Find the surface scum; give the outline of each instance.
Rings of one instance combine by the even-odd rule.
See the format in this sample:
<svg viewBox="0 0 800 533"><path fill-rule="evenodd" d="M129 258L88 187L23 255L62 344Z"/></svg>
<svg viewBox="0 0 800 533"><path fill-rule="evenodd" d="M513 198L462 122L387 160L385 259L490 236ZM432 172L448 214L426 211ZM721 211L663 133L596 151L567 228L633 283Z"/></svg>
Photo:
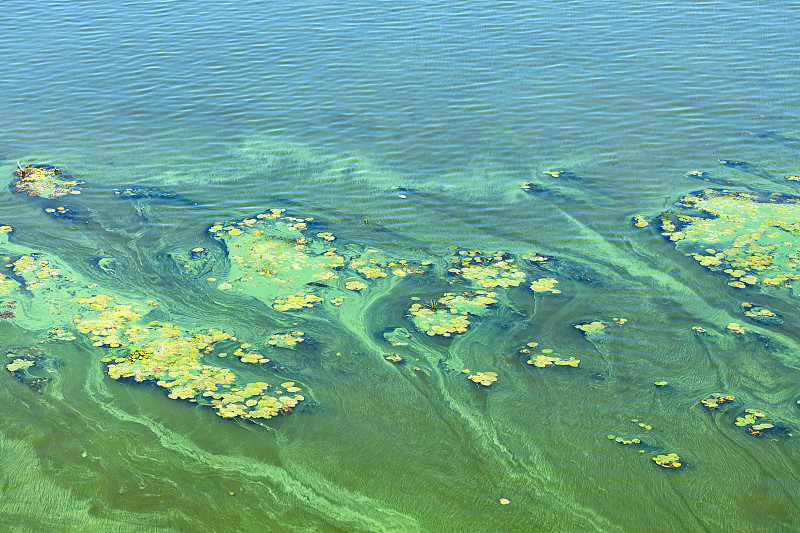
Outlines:
<svg viewBox="0 0 800 533"><path fill-rule="evenodd" d="M337 237L312 218L291 215L276 207L240 220L212 223L206 231L226 251L224 264L204 246L195 246L183 256L209 289L242 301L256 300L265 316L295 325L305 317L324 317L329 324L337 324L342 307L356 308L376 293L405 296L413 301L404 317L421 335L415 337L402 327L387 336L393 346L425 345L433 337L452 338L476 327L475 319L484 318L511 304L513 291L526 291L530 298L555 298L570 286L559 287L546 266L553 258L531 251L516 257L508 253L460 250L450 257L412 260L387 257L378 250L350 243L340 246ZM1 316L18 326L64 342L87 342L105 365L108 378L136 383L151 383L168 390L168 397L208 406L223 418L245 420L260 424L271 417L290 413L305 400L299 378L286 377L259 349L291 350L310 339L302 330L285 328L264 338L261 347L239 341L233 332L211 322L199 332L175 315L170 322L155 318L159 302L152 294L124 295L84 278L57 257L12 242L13 228L4 224L0 228L0 247L6 271L0 272L0 305L14 309ZM649 220L640 214L634 218L635 227L659 226L662 235L705 267L728 274L731 287L792 288L792 282L800 278L800 201L794 198L761 198L751 194L707 189L678 202L685 212L669 211ZM59 168L28 166L14 173L13 191L33 197L54 197L80 193L81 182L63 177ZM526 356L520 368L577 367L582 360L572 355L564 359L548 347L533 355L538 342L529 342L518 351ZM592 345L602 344L611 331L623 331L628 319L615 317L572 323ZM754 436L791 436L787 427L759 420L766 415L750 408L732 422ZM40 363L41 358L10 350L7 370L18 378ZM494 390L502 386L502 376L491 369L473 373L467 368L460 370L479 388ZM743 315L770 324L781 318L771 310L744 301ZM640 453L665 450L641 437L610 437L615 442L640 446ZM656 465L675 469L687 463L672 452L652 456ZM701 400L711 410L734 400L733 396L716 394ZM426 300L413 292L422 286L454 288ZM374 360L402 366L407 359L397 354L378 353ZM732 334L745 334L743 327L733 323L724 328ZM649 424L636 421L640 432L652 430ZM250 382L240 377L242 373L258 377ZM696 334L708 334L704 328L694 327ZM667 382L655 382L657 387L667 389Z"/></svg>

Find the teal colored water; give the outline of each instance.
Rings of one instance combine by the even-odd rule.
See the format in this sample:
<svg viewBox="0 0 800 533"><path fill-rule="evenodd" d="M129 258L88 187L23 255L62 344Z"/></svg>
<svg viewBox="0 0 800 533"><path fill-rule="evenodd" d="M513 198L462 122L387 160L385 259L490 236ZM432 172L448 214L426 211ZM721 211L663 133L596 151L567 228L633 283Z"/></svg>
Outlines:
<svg viewBox="0 0 800 533"><path fill-rule="evenodd" d="M0 375L0 529L7 531L609 531L796 531L800 525L798 303L796 289L748 284L741 290L685 254L699 251L666 238L653 218L704 186L749 192L760 200L798 193L800 169L798 8L786 2L346 2L20 2L3 2L0 93L0 176L11 185L18 164L55 165L80 182L80 194L42 199L4 187L0 195L1 236L0 303L0 345L11 363L23 352L35 366ZM172 398L154 380L112 379L109 368L131 348L96 344L94 329L79 330L98 311L70 298L107 294L142 314L140 325L173 323L184 339L215 327L256 348L270 363L242 363L227 339L196 360L237 373L237 383L294 381L305 398L290 412L260 421L222 418L211 408ZM235 234L208 232L216 224L227 227L272 209L307 220L308 258L335 247L344 262L333 278L287 286L324 299L303 309L279 310L282 285L251 283ZM486 289L498 302L467 315L468 330L451 336L429 335L408 316L415 302L445 311L439 297ZM463 276L460 251L503 252L526 276L519 286L487 288ZM16 262L24 256L62 268L42 286ZM578 367L525 364L543 349L581 360ZM774 427L755 437L736 424L748 408ZM269 346L271 335L300 330L307 338L290 349ZM747 316L743 301L773 311L781 320ZM464 371L498 373L490 387L476 385ZM714 410L700 404L713 393L736 397ZM661 468L651 457L679 454L680 468ZM558 293L533 291L530 284L555 278ZM608 327L587 335L573 326L595 321ZM378 265L388 276L374 279L357 268ZM393 274L403 260L426 273ZM264 277L289 275L274 261ZM355 279L367 285L360 292L344 286ZM640 442L622 445L607 435ZM528 261L532 251L549 261ZM637 228L636 214L651 223Z"/></svg>

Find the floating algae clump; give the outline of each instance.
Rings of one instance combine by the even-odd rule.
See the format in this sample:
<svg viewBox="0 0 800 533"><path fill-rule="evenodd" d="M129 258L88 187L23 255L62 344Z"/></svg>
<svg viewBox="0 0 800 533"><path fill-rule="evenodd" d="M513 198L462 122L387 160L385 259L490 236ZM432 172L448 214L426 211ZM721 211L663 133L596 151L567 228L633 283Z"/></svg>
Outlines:
<svg viewBox="0 0 800 533"><path fill-rule="evenodd" d="M743 416L736 417L735 426L744 427L746 432L747 433L753 436L763 436L766 430L769 430L775 428L775 424L764 422L757 423L760 419L765 417L765 413L750 409L745 409Z"/></svg>
<svg viewBox="0 0 800 533"><path fill-rule="evenodd" d="M674 453L667 454L663 454L652 457L652 460L656 462L656 464L665 468L678 468L682 466L682 464L678 455Z"/></svg>
<svg viewBox="0 0 800 533"><path fill-rule="evenodd" d="M563 359L554 354L552 349L542 349L540 354L530 358L526 363L541 368L550 367L554 365L559 366L563 366L578 367L580 360L570 356L569 359ZM531 342L519 351L525 354L531 353L529 348L535 348L539 344L535 342Z"/></svg>
<svg viewBox="0 0 800 533"><path fill-rule="evenodd" d="M781 325L785 322L780 315L769 309L754 304L750 302L742 302L741 306L745 316L757 322L768 325Z"/></svg>
<svg viewBox="0 0 800 533"><path fill-rule="evenodd" d="M593 321L593 322L575 325L574 327L582 331L587 334L591 334L599 332L607 327L606 325L599 321Z"/></svg>
<svg viewBox="0 0 800 533"><path fill-rule="evenodd" d="M494 292L490 292L478 290L473 293L467 292L462 294L446 293L437 301L441 304L449 309L451 313L455 313L479 315L485 314L487 307L498 302L494 297L498 295Z"/></svg>
<svg viewBox="0 0 800 533"><path fill-rule="evenodd" d="M475 372L477 373L468 376L468 379L474 382L479 386L482 385L487 387L492 385L492 383L496 382L498 378L498 374L495 372Z"/></svg>
<svg viewBox="0 0 800 533"><path fill-rule="evenodd" d="M409 310L409 317L418 329L425 332L430 336L441 335L448 337L455 333L465 333L470 323L466 315L470 314L478 316L486 314L488 307L496 303L496 293L480 290L473 292L467 292L460 294L446 293L436 301L432 300L424 304L414 303Z"/></svg>
<svg viewBox="0 0 800 533"><path fill-rule="evenodd" d="M235 373L229 369L202 363L202 357L213 350L215 344L232 338L228 333L212 329L206 333L192 336L175 332L174 326L166 325L152 328L142 344L131 350L129 356L114 359L114 364L108 365L108 374L112 379L131 378L138 382L155 381L158 386L169 389L169 398L180 399L206 403L205 398L212 398L208 403L217 410L217 414L223 418L266 419L289 411L305 398L300 395L278 397L265 393L270 385L264 382L248 383L243 387L235 385ZM286 392L296 392L301 389L294 387L294 382L287 382L281 385L288 385ZM249 345L244 344L235 354Z"/></svg>
<svg viewBox="0 0 800 533"><path fill-rule="evenodd" d="M555 279L541 278L531 283L530 288L532 290L535 292L549 292L555 294L562 293L559 289L554 288L555 284L559 282Z"/></svg>
<svg viewBox="0 0 800 533"><path fill-rule="evenodd" d="M312 294L305 294L302 292L298 292L297 294L288 296L284 298L279 298L274 300L273 308L280 311L284 311L296 309L308 308L313 307L314 303L324 300L322 298Z"/></svg>
<svg viewBox="0 0 800 533"><path fill-rule="evenodd" d="M34 166L30 164L13 173L14 179L11 184L14 191L18 193L26 193L30 196L35 197L55 198L69 194L81 194L80 189L76 186L82 183L76 180L72 180L63 176L61 169L49 166Z"/></svg>
<svg viewBox="0 0 800 533"><path fill-rule="evenodd" d="M305 220L283 215L283 209L274 209L268 212L259 214L254 217L231 223L217 223L207 230L217 239L223 241L230 253L231 267L228 279L218 287L225 290L237 286L247 293L274 304L275 309L282 311L312 307L317 297L300 290L307 285L325 282L339 277L338 270L344 266L344 257L336 253L336 248L330 245L331 235L327 234L317 238L306 237L301 232L307 228Z"/></svg>
<svg viewBox="0 0 800 533"><path fill-rule="evenodd" d="M491 255L486 255L478 251L459 251L457 256L452 256L451 261L456 265L448 269L450 273L455 274L485 289L491 289L497 287L519 286L525 279L526 275L516 264L514 259L503 253L498 253Z"/></svg>
<svg viewBox="0 0 800 533"><path fill-rule="evenodd" d="M304 332L300 331L294 331L287 333L283 333L277 332L273 334L267 342L269 345L282 348L293 347L297 344L304 341Z"/></svg>
<svg viewBox="0 0 800 533"><path fill-rule="evenodd" d="M18 358L13 360L13 362L6 365L7 371L13 372L33 366L35 364L33 360L30 360Z"/></svg>
<svg viewBox="0 0 800 533"><path fill-rule="evenodd" d="M466 332L470 323L467 318L467 314L455 314L443 309L434 309L414 303L409 310L409 316L416 327L430 336L439 335L449 337L453 334L462 333Z"/></svg>
<svg viewBox="0 0 800 533"><path fill-rule="evenodd" d="M111 355L102 360L109 363L107 370L112 379L128 378L137 382L152 382L169 390L169 397L209 405L216 409L219 416L226 418L238 417L255 421L290 412L304 397L296 393L301 389L285 382L285 391L267 392L270 385L264 382L237 385L236 374L230 369L204 363L204 358L212 352L217 343L235 340L230 334L217 329L194 335L188 334L185 329L168 322L151 321L145 324L141 323L144 314L152 309L155 301L143 296L139 299L126 299L114 294L87 292L98 287L94 283L83 285L77 283L77 277L44 254L27 253L13 264L15 273L29 287L33 286L31 297L25 301L23 311L31 322L48 331L62 331L56 338L74 338L66 328L70 326L93 341L94 346L108 348ZM258 355L248 344L242 344L234 353L244 363L262 363L270 361ZM15 375L29 367L31 358L18 358L9 369Z"/></svg>
<svg viewBox="0 0 800 533"><path fill-rule="evenodd" d="M664 213L659 217L664 235L681 247L695 246L695 251L689 254L702 265L712 270L721 270L730 277L729 285L739 288L751 286L770 287L786 286L791 288L792 282L800 278L800 199L792 197L762 197L748 193L722 191L707 189L697 194L684 197L678 205L695 210L697 216L673 212Z"/></svg>
<svg viewBox="0 0 800 533"><path fill-rule="evenodd" d="M733 402L736 398L732 395L724 395L717 393L713 393L702 400L700 402L710 410L717 409L721 405L725 403Z"/></svg>

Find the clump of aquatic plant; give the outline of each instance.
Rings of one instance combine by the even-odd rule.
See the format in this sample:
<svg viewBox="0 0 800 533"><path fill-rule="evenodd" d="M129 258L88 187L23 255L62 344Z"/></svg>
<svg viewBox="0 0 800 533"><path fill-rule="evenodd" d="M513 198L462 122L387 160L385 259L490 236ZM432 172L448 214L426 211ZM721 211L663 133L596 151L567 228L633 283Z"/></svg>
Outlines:
<svg viewBox="0 0 800 533"><path fill-rule="evenodd" d="M396 354L383 354L384 358L388 361L390 361L395 363L399 363L403 361L403 359L400 355Z"/></svg>
<svg viewBox="0 0 800 533"><path fill-rule="evenodd" d="M3 234L12 232L13 230L12 226L6 225L0 225L0 234Z"/></svg>
<svg viewBox="0 0 800 533"><path fill-rule="evenodd" d="M658 382L654 382L654 385L658 387L663 387L667 385L668 385L668 381L656 381Z"/></svg>
<svg viewBox="0 0 800 533"><path fill-rule="evenodd" d="M640 228L647 227L649 224L648 220L643 216L641 215L636 215L632 218L634 218L634 224L635 226Z"/></svg>
<svg viewBox="0 0 800 533"><path fill-rule="evenodd" d="M12 189L18 193L25 193L33 197L54 198L71 194L76 195L82 193L78 187L82 182L65 177L60 169L52 166L36 166L29 164L23 168L18 164L19 169L13 173L14 179L11 184Z"/></svg>
<svg viewBox="0 0 800 533"><path fill-rule="evenodd" d="M656 464L665 468L678 468L682 466L682 464L678 455L674 453L667 454L662 454L652 457L652 460L656 462Z"/></svg>
<svg viewBox="0 0 800 533"><path fill-rule="evenodd" d="M724 395L717 393L712 393L700 402L709 409L713 410L719 408L719 406L725 403L733 402L735 400L735 396L731 395Z"/></svg>
<svg viewBox="0 0 800 533"><path fill-rule="evenodd" d="M488 387L498 380L498 374L495 372L488 371L490 372L477 372L468 376L468 379L474 382L478 386L482 385Z"/></svg>

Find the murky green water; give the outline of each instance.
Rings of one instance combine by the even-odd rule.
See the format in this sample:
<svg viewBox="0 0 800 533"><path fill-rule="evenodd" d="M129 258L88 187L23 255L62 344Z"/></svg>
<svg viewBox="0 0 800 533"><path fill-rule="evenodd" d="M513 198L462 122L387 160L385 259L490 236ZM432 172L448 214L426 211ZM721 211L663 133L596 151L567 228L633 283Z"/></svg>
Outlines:
<svg viewBox="0 0 800 533"><path fill-rule="evenodd" d="M5 3L2 18L8 31L0 55L7 73L0 82L0 174L9 186L0 198L0 346L7 357L0 385L0 529L8 531L795 531L799 524L797 431L800 424L796 234L800 139L797 105L797 10L784 4L632 2L618 3L333 4L241 2L191 3ZM34 178L38 164L59 167L45 182Z"/></svg>

